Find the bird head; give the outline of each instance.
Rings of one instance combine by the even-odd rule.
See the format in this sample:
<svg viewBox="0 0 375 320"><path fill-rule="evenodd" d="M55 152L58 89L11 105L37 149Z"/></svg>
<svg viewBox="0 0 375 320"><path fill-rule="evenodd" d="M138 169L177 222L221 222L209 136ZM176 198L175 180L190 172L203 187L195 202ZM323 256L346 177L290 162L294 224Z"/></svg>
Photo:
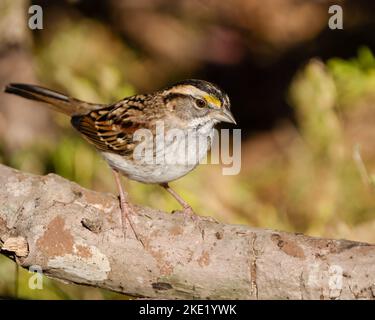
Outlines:
<svg viewBox="0 0 375 320"><path fill-rule="evenodd" d="M192 127L203 125L208 123L214 125L220 122L236 123L236 122L230 110L230 102L227 94L215 84L201 80L192 79L179 82L164 90L164 95L167 106L171 110L176 114L176 116L188 123Z"/></svg>

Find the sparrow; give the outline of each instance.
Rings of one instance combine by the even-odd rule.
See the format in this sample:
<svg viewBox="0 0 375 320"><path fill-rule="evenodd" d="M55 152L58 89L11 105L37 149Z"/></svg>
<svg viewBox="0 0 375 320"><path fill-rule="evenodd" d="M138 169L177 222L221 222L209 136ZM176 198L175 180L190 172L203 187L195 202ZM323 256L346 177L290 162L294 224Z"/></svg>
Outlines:
<svg viewBox="0 0 375 320"><path fill-rule="evenodd" d="M52 109L70 116L72 126L90 143L99 151L112 169L119 194L121 213L121 223L123 228L127 219L137 238L130 216L133 212L128 202L120 179L121 175L139 182L153 184L159 184L177 200L183 208L183 212L192 218L196 217L190 205L169 186L169 182L176 180L193 170L206 155L210 148L212 139L198 148L184 145L179 142L164 141L161 148L157 143L157 126L162 124L164 131L162 138L171 130L179 130L185 138L188 133L190 137L206 139L213 137L215 125L221 122L237 124L230 110L230 102L227 94L215 84L203 80L189 79L177 83L164 89L152 93L132 95L112 104L100 104L85 102L61 93L40 86L20 83L10 83L5 88L5 92L40 102L47 103ZM142 141L135 136L143 130L151 135L151 141L156 145L151 152L153 161L141 161L137 158ZM171 161L154 161L155 157L161 159L167 158Z"/></svg>

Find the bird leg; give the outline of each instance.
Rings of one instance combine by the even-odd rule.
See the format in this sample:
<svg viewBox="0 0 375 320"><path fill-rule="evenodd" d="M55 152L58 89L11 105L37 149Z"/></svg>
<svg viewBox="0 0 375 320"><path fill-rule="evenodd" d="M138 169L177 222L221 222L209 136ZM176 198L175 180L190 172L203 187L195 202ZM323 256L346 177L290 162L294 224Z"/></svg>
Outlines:
<svg viewBox="0 0 375 320"><path fill-rule="evenodd" d="M187 202L170 187L168 183L162 183L164 184L160 184L163 188L171 194L183 208L183 213L188 216L194 221L198 220L197 219L197 217L192 208Z"/></svg>
<svg viewBox="0 0 375 320"><path fill-rule="evenodd" d="M141 242L143 246L144 245L142 241L137 234L135 230L132 222L130 218L130 214L134 212L133 211L126 199L125 193L122 186L120 173L116 170L112 169L116 183L119 194L120 201L121 215L121 226L125 237L126 229L126 220L128 221L131 228L137 240Z"/></svg>
<svg viewBox="0 0 375 320"><path fill-rule="evenodd" d="M185 220L185 223L187 218L190 218L193 222L200 232L202 236L202 239L204 239L204 229L199 220L198 221L198 217L194 212L191 206L180 196L167 184L169 183L162 183L164 184L160 184L163 188L171 194L180 204L183 208L183 212Z"/></svg>

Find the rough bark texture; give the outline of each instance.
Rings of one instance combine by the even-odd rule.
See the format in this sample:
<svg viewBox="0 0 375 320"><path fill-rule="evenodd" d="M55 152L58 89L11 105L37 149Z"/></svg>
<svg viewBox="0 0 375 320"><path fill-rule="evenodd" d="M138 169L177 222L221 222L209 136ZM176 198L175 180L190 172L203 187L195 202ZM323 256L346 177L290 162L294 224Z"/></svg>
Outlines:
<svg viewBox="0 0 375 320"><path fill-rule="evenodd" d="M144 244L137 241L128 227L125 239L120 224L120 213L118 201L114 195L95 192L83 188L56 175L38 176L20 172L0 165L0 234L2 253L15 257L16 262L26 268L33 265L41 266L45 275L68 282L95 286L133 295L157 298L244 299L375 299L375 245L342 240L318 239L302 235L269 230L263 230L237 225L225 225L203 217L199 219L200 228L177 212L173 215L147 208L134 207L138 214L132 218L135 227Z"/></svg>

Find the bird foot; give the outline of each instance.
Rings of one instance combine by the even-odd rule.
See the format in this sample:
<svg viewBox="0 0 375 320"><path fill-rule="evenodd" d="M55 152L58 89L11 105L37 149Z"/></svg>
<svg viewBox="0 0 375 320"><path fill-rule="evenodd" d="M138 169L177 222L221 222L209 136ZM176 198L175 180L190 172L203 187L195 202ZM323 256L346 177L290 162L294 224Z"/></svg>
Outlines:
<svg viewBox="0 0 375 320"><path fill-rule="evenodd" d="M187 223L189 220L193 222L193 223L198 229L202 235L202 238L204 238L204 229L199 218L199 217L193 210L190 206L185 206L182 211L185 223Z"/></svg>
<svg viewBox="0 0 375 320"><path fill-rule="evenodd" d="M144 248L144 244L142 240L136 231L134 227L133 223L131 219L131 216L137 215L137 214L130 205L129 203L120 200L121 216L121 222L124 239L126 238L126 223L128 222L133 233L135 237L142 245Z"/></svg>
<svg viewBox="0 0 375 320"><path fill-rule="evenodd" d="M197 215L190 206L187 206L183 208L182 213L185 219L190 219L195 222L198 221L198 217Z"/></svg>

